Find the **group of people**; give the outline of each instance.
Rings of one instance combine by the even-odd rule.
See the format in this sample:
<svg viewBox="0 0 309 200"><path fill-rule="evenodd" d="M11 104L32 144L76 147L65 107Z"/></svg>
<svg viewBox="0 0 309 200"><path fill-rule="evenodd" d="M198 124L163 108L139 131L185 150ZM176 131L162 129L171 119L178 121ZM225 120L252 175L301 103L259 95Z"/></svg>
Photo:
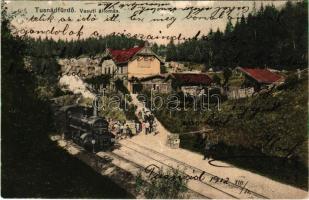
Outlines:
<svg viewBox="0 0 309 200"><path fill-rule="evenodd" d="M123 122L116 120L109 120L109 130L117 136L117 138L125 138L130 137L130 138L134 136L132 128L129 125L126 121L121 121ZM136 131L137 133L137 130L133 130Z"/></svg>
<svg viewBox="0 0 309 200"><path fill-rule="evenodd" d="M139 119L142 121L142 127L144 127L145 133L146 135L154 132L156 134L158 133L156 129L157 125L154 117L150 112L151 111L147 111L143 108L138 114Z"/></svg>
<svg viewBox="0 0 309 200"><path fill-rule="evenodd" d="M149 134L153 133L157 134L158 132L156 129L157 125L154 116L148 111L147 111L143 108L138 114L138 116L139 120L134 122L120 121L119 120L107 119L107 120L109 124L109 129L112 133L116 135L117 138L125 138L130 137L130 138L142 132L146 134L146 135Z"/></svg>

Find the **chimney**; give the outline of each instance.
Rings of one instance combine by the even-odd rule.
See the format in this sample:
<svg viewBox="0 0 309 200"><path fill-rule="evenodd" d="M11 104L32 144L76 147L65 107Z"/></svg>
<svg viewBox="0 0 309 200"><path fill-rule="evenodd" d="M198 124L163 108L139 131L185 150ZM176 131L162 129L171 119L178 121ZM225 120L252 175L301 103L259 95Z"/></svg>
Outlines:
<svg viewBox="0 0 309 200"><path fill-rule="evenodd" d="M93 114L94 116L98 116L98 98L96 95L93 102Z"/></svg>

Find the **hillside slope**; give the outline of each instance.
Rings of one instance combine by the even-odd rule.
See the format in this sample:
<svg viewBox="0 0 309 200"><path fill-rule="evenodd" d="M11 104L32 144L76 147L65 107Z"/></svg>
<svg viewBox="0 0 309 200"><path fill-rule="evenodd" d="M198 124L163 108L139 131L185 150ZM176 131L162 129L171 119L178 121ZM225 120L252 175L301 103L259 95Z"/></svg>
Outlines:
<svg viewBox="0 0 309 200"><path fill-rule="evenodd" d="M225 102L222 106L222 110L213 113L207 117L207 124L214 128L215 134L211 139L216 143L215 158L227 161L236 165L273 178L302 188L307 189L308 165L308 138L307 133L308 123L307 119L308 113L308 79L306 77L298 81L296 77L289 77L285 84L277 88L251 98L229 101ZM202 145L195 145L201 150Z"/></svg>

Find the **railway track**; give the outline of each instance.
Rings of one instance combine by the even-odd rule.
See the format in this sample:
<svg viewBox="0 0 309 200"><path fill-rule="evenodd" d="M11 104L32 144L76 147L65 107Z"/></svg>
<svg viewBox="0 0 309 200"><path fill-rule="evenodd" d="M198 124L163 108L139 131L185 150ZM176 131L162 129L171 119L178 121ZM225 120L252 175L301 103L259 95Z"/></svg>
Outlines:
<svg viewBox="0 0 309 200"><path fill-rule="evenodd" d="M137 169L142 170L145 168L145 167L140 164L137 163L130 160L126 158L124 158L124 157L112 152L104 152L109 156L111 157L109 158L115 158L123 160L135 166ZM197 197L205 199L210 199L210 198L199 192L191 189L186 186L184 186L188 189L188 193L192 195L194 195L194 197Z"/></svg>
<svg viewBox="0 0 309 200"><path fill-rule="evenodd" d="M229 181L224 183L220 181L218 182L209 180L219 180L213 178L217 175L215 175L188 164L164 154L129 140L124 140L132 145L124 144L124 142L120 142L121 147L119 150L106 152L99 152L96 156L103 158L99 155L104 155L104 160L105 159L108 158L121 160L125 162L129 163L139 170L145 169L147 163L150 164L155 164L159 166L163 166L169 168L177 168L181 167L185 168L185 174L192 177L192 174L188 173L188 170L192 170L196 173L204 173L205 179L202 181L197 181L193 180L188 184L187 188L189 192L194 194L203 198L227 198L231 199L232 198L236 199L243 198L263 198L268 199L264 195L257 193L246 188L235 184ZM69 144L83 151L83 147L82 147L71 141L70 140ZM139 161L134 160L129 156L134 153L139 155ZM216 190L216 193L220 196L215 195L211 190ZM197 189L193 186L198 186L199 189ZM201 184L203 186L201 189ZM121 148L125 148L121 150Z"/></svg>
<svg viewBox="0 0 309 200"><path fill-rule="evenodd" d="M133 166L138 170L142 170L146 167L144 166L126 158L125 157L115 153L111 151L103 152L99 152L96 154L94 154L85 150L84 148L75 143L71 140L68 140L67 142L69 146L71 146L77 149L81 152L86 153L86 154L95 156L100 157L100 161L104 161L100 164L95 167L100 168L101 168L106 165L107 161L106 160L112 161L114 159L123 161ZM196 199L210 199L209 197L197 191L195 191L187 187L186 188L188 189L187 194Z"/></svg>
<svg viewBox="0 0 309 200"><path fill-rule="evenodd" d="M142 167L144 171L146 167L150 165L155 165L160 167L162 166L172 168L174 168L157 159L153 158L151 158L143 153L125 145L122 145L122 149L123 148L122 152L116 152L116 154L122 157L130 157L130 161L132 161ZM189 181L187 185L188 185L187 188L203 196L205 196L209 198L216 198L233 199L237 199L237 197L219 190L216 188L214 188L210 185L204 184L206 185L201 187L201 183L197 181ZM138 160L132 158L131 154L138 154ZM152 177L148 177L148 179L150 178ZM187 173L184 174L188 175Z"/></svg>
<svg viewBox="0 0 309 200"><path fill-rule="evenodd" d="M237 185L229 180L225 180L215 175L193 166L171 157L149 148L141 145L132 141L127 140L125 141L133 145L128 145L121 141L121 146L122 146L151 159L164 166L171 168L176 168L183 167L188 170L189 169L195 172L200 173L204 173L205 177L207 177L209 181L200 181L203 185L210 187L223 193L231 198L259 198L268 199L268 197L248 189L243 185ZM189 176L191 174L185 173Z"/></svg>

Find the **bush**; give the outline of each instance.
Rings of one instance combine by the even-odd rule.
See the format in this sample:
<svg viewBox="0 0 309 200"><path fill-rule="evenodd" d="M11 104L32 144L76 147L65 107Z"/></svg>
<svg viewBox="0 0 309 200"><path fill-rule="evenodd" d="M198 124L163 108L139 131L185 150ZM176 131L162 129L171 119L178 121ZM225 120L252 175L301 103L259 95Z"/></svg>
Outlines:
<svg viewBox="0 0 309 200"><path fill-rule="evenodd" d="M187 198L185 194L186 191L187 193L187 180L186 180L182 178L184 174L183 172L178 169L169 169L165 171L161 168L155 174L159 176L155 176L147 177L145 178L149 178L149 184L142 180L142 172L139 172L138 176L136 178L136 184L138 192L143 192L146 198L151 199L172 199Z"/></svg>
<svg viewBox="0 0 309 200"><path fill-rule="evenodd" d="M110 82L111 76L108 74L103 74L99 76L95 76L90 78L85 79L85 82L90 85L94 86L95 92L96 93L100 92L99 91L100 85L106 86L111 83Z"/></svg>
<svg viewBox="0 0 309 200"><path fill-rule="evenodd" d="M160 68L160 72L161 74L166 73L168 72L166 66L165 65L161 65Z"/></svg>
<svg viewBox="0 0 309 200"><path fill-rule="evenodd" d="M136 115L135 116L136 109L137 107L133 105L128 105L130 106L126 109L128 110L124 109L125 115L127 120L139 121Z"/></svg>
<svg viewBox="0 0 309 200"><path fill-rule="evenodd" d="M115 86L117 90L118 90L124 94L129 94L129 93L128 89L124 86L123 81L122 81L119 79L118 78L115 82Z"/></svg>
<svg viewBox="0 0 309 200"><path fill-rule="evenodd" d="M221 79L216 73L212 78L213 82L217 84L217 85L221 85Z"/></svg>
<svg viewBox="0 0 309 200"><path fill-rule="evenodd" d="M288 76L284 83L282 85L278 86L278 89L293 89L300 81L297 76L298 75L293 74L289 76Z"/></svg>

